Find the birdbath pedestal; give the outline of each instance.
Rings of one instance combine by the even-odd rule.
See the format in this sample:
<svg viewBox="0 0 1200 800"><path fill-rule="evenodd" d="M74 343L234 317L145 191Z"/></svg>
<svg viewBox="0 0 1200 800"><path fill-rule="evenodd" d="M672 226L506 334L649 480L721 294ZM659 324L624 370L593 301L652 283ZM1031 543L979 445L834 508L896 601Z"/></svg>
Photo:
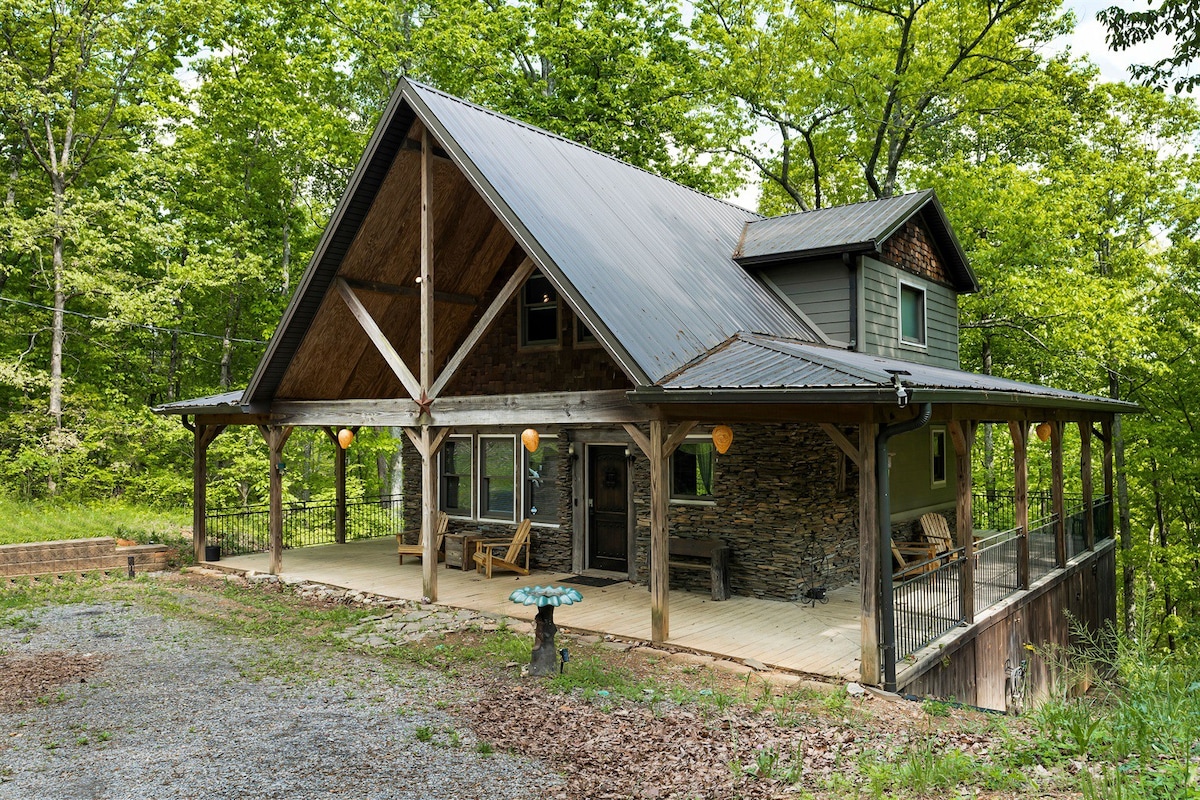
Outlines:
<svg viewBox="0 0 1200 800"><path fill-rule="evenodd" d="M518 589L511 593L509 598L512 602L527 606L539 606L535 621L535 638L529 672L533 676L551 676L557 672L558 654L554 641L557 628L553 619L554 609L561 605L570 605L582 601L582 595L577 589L565 587L547 587L535 586Z"/></svg>

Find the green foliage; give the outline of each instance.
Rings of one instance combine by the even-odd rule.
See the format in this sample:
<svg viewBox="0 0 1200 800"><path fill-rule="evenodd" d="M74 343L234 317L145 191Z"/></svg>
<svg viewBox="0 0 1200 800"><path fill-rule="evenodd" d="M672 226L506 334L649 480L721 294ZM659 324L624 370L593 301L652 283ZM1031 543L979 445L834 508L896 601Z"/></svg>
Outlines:
<svg viewBox="0 0 1200 800"><path fill-rule="evenodd" d="M865 778L868 795L875 798L894 797L922 797L939 790L954 790L960 787L981 787L991 790L1017 790L1024 787L1025 782L1019 773L1008 772L1001 767L983 762L955 748L939 749L936 737L931 736L918 743L912 743L893 757L881 760L876 756L867 756L860 760L859 767Z"/></svg>
<svg viewBox="0 0 1200 800"><path fill-rule="evenodd" d="M181 511L161 511L114 502L81 504L38 502L21 502L0 497L0 517L6 521L0 532L0 544L63 540L106 536L133 540L142 543L176 543L180 541L186 525L191 523Z"/></svg>

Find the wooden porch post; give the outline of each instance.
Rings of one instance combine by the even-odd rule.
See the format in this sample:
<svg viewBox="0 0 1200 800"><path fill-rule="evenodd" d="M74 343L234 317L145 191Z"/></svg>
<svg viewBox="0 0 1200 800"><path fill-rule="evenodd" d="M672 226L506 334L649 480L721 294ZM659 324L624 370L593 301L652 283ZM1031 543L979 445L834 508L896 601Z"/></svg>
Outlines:
<svg viewBox="0 0 1200 800"><path fill-rule="evenodd" d="M197 421L191 428L194 440L193 479L193 536L194 558L196 562L203 561L207 542L206 527L207 452L210 443L225 429L223 425L213 426L201 424Z"/></svg>
<svg viewBox="0 0 1200 800"><path fill-rule="evenodd" d="M1014 523L1019 529L1018 552L1018 578L1019 588L1029 589L1029 538L1028 491L1028 423L1024 421L1008 421L1009 429L1014 449L1014 506L1015 518Z"/></svg>
<svg viewBox="0 0 1200 800"><path fill-rule="evenodd" d="M1063 423L1055 419L1049 422L1051 429L1052 491L1052 511L1055 516L1056 560L1058 568L1066 567L1067 559L1065 524L1064 470L1063 461Z"/></svg>
<svg viewBox="0 0 1200 800"><path fill-rule="evenodd" d="M335 454L334 474L335 480L335 542L343 545L346 541L346 452L339 441L337 434L331 427L324 427L324 431L334 446Z"/></svg>
<svg viewBox="0 0 1200 800"><path fill-rule="evenodd" d="M437 601L437 543L433 529L435 516L437 512L437 481L436 456L451 432L451 427L444 427L434 433L427 424L418 429L407 428L403 429L422 459L422 512L420 540L423 546L422 563L423 599L431 603Z"/></svg>
<svg viewBox="0 0 1200 800"><path fill-rule="evenodd" d="M269 514L269 542L270 546L269 573L277 576L282 570L283 531L282 508L282 474L279 468L282 461L283 449L293 430L291 426L270 426L260 425L259 429L267 443L270 451Z"/></svg>
<svg viewBox="0 0 1200 800"><path fill-rule="evenodd" d="M967 623L974 622L975 614L974 545L972 511L973 489L971 455L975 433L975 422L954 420L950 422L949 427L956 454L956 494L957 498L956 519L956 531L959 545L963 550L963 561L960 582L960 599L962 616Z"/></svg>
<svg viewBox="0 0 1200 800"><path fill-rule="evenodd" d="M1114 515L1115 511L1113 457L1113 426L1111 418L1101 422L1101 430L1103 447L1102 460L1103 482L1104 490L1108 503L1108 526L1107 533L1109 537L1115 537Z"/></svg>
<svg viewBox="0 0 1200 800"><path fill-rule="evenodd" d="M667 516L668 510L668 461L663 452L665 441L663 420L655 419L650 421L649 436L650 490L650 522L651 530L649 562L650 569L652 641L658 643L665 642L669 637L669 545Z"/></svg>
<svg viewBox="0 0 1200 800"><path fill-rule="evenodd" d="M860 679L866 685L877 685L882 682L879 643L880 566L879 537L876 476L875 440L878 433L878 425L874 422L865 422L859 425L859 519L860 575L860 620L861 642Z"/></svg>
<svg viewBox="0 0 1200 800"><path fill-rule="evenodd" d="M1093 507L1093 485L1091 444L1092 434L1090 419L1078 422L1081 448L1081 472L1086 548L1093 551L1095 543L1095 531Z"/></svg>

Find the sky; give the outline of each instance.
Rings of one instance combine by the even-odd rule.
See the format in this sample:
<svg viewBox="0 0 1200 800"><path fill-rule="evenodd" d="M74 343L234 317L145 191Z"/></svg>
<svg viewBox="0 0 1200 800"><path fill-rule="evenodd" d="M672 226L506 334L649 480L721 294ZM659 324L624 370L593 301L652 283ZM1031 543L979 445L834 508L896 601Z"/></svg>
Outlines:
<svg viewBox="0 0 1200 800"><path fill-rule="evenodd" d="M1115 82L1129 79L1128 66L1132 63L1146 63L1157 60L1167 53L1167 46L1161 42L1152 42L1119 52L1110 52L1105 41L1106 27L1096 19L1097 12L1114 4L1128 10L1144 10L1148 7L1145 0L1077 0L1067 4L1076 14L1076 31L1061 42L1077 55L1086 55L1099 67L1102 80Z"/></svg>

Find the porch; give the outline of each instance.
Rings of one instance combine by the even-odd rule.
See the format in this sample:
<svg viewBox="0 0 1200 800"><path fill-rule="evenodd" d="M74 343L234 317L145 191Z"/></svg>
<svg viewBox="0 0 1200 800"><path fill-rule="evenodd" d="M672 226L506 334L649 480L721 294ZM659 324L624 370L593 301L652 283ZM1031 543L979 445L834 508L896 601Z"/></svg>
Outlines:
<svg viewBox="0 0 1200 800"><path fill-rule="evenodd" d="M858 680L860 652L859 586L852 584L830 592L828 603L810 607L798 602L784 602L737 596L717 603L706 594L670 589L671 629L666 644L719 656L757 660L771 667L847 680ZM413 562L398 567L393 536L289 550L283 575L398 599L420 600L422 596L422 565ZM556 610L556 622L571 629L651 642L651 595L644 586L623 581L604 587L580 587L585 602ZM471 570L463 571L438 565L438 602L444 605L532 620L535 610L508 602L509 592L522 585L562 583L571 573L537 572L527 577L504 575L489 580ZM254 553L220 560L222 568L268 572L270 554Z"/></svg>

